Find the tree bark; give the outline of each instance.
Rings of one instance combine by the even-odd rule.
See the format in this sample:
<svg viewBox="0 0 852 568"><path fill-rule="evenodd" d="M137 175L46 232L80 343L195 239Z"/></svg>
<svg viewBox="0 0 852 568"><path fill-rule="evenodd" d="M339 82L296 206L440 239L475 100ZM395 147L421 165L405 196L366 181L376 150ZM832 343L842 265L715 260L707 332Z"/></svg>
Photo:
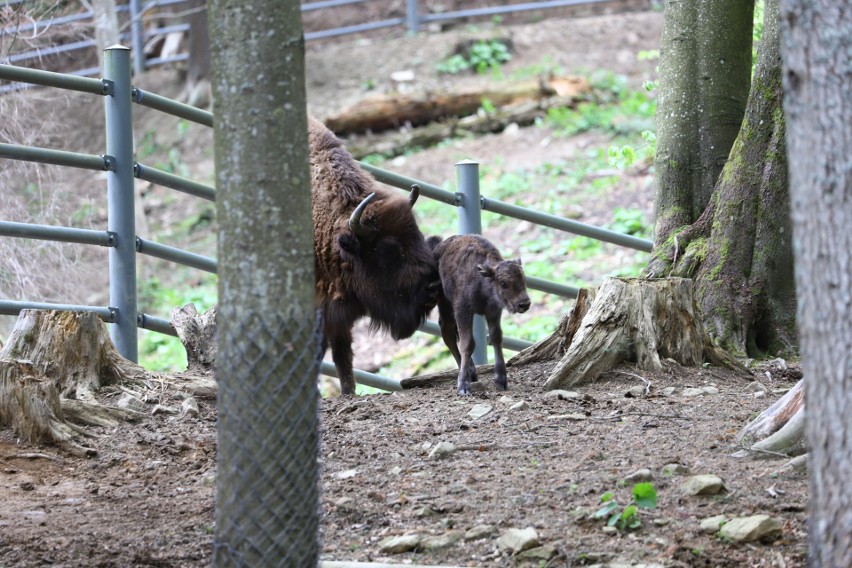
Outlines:
<svg viewBox="0 0 852 568"><path fill-rule="evenodd" d="M795 276L798 293L798 323L808 411L806 428L809 462L808 566L852 566L852 484L848 483L852 465L852 424L848 416L852 403L852 258L852 175L849 153L852 142L852 71L852 11L847 3L824 0L784 0L780 18L783 28L784 93L791 180L792 218L796 257Z"/></svg>
<svg viewBox="0 0 852 568"><path fill-rule="evenodd" d="M8 341L0 352L0 422L8 424L23 438L32 443L55 443L75 453L93 453L94 449L78 446L73 440L89 434L73 422L99 425L116 424L118 420L139 419L139 414L99 404L94 395L101 387L121 382L136 382L149 380L153 376L139 366L121 357L111 342L105 326L95 314L87 312L23 310ZM86 417L97 412L98 418ZM67 420L70 413L75 421Z"/></svg>
<svg viewBox="0 0 852 568"><path fill-rule="evenodd" d="M547 390L572 387L594 380L602 373L626 361L635 361L639 369L654 371L662 369L661 359L672 359L683 366L697 366L703 363L705 355L705 337L694 301L692 281L686 279L674 278L653 280L612 278L608 280L600 287L587 311L573 313L570 319L582 318L578 325L566 325L565 336L572 335L564 354L543 386ZM749 373L739 365L734 363L734 368Z"/></svg>
<svg viewBox="0 0 852 568"><path fill-rule="evenodd" d="M708 203L717 179L738 131L746 105L751 67L753 1L721 0L713 2L667 1L661 46L659 93L657 104L657 151L655 159L656 189L655 207L656 211L655 242L657 247L663 246L670 238L673 232L691 224L701 215Z"/></svg>
<svg viewBox="0 0 852 568"><path fill-rule="evenodd" d="M217 399L219 440L217 463L215 565L263 566L273 559L281 565L314 566L318 559L318 483L317 378L320 361L320 338L316 306L305 84L305 46L297 0L210 0L209 11L215 121L214 141L217 184L219 287L216 375L220 390Z"/></svg>
<svg viewBox="0 0 852 568"><path fill-rule="evenodd" d="M793 279L791 232L788 216L789 200L785 151L780 68L777 0L767 0L763 41L745 116L730 156L722 171L712 197L700 217L690 225L673 229L664 243L658 239L653 259L645 271L651 276L669 275L693 278L705 328L716 343L735 355L787 354L795 351L795 289Z"/></svg>

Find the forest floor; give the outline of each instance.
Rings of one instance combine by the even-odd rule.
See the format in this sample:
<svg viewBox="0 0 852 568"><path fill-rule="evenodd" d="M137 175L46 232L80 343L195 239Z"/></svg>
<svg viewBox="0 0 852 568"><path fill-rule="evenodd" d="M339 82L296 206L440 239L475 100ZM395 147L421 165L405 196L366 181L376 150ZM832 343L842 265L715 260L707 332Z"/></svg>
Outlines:
<svg viewBox="0 0 852 568"><path fill-rule="evenodd" d="M472 396L458 397L451 380L433 387L349 399L331 398L320 401L323 559L464 566L806 566L807 475L778 471L783 460L731 457L739 448L734 435L752 418L794 384L800 375L795 364L776 360L753 365L753 382L719 368L687 369L666 361L664 371L650 374L625 365L558 399L540 390L555 361L509 368L509 391L495 392L486 373ZM157 413L139 423L92 429L99 437L89 442L98 454L90 458L73 457L54 448L23 445L8 429L0 432L0 568L47 566L208 566L213 549L216 424L216 400L201 400L198 417ZM461 27L412 37L347 40L308 45L308 95L312 113L322 118L365 97L365 78L379 92L392 88L391 72L411 69L418 89L452 89L490 79L479 76L444 76L433 69L470 30ZM634 86L654 77L654 61L637 62L637 52L659 48L662 14L654 11L630 11L508 25L517 51L507 71L548 63L572 73L604 69L626 76ZM573 157L599 141L594 133L559 138L541 126L455 142L395 159L394 170L421 179L452 180L455 160L473 156L484 161L499 155L502 167ZM174 128L142 114L150 138L136 144L178 149L194 174L213 176L210 135L192 130L176 140ZM627 204L651 214L654 191L648 170L628 171L614 192L571 213L585 222L602 224L614 204ZM736 543L700 526L702 520L722 514L727 519L764 513L781 523L781 534L771 542ZM657 508L638 511L639 527L622 531L593 516L603 495L611 491L621 510L630 503L636 480L649 480L657 491ZM83 152L87 144L100 144L98 119L81 112L69 117L62 147ZM374 370L393 355L400 346L361 332L355 346L358 366ZM187 220L183 202L167 201L153 188L146 196L147 223ZM699 473L720 476L725 488L713 496L689 496L683 487L688 478ZM172 96L183 88L173 72L155 71L143 77L142 88ZM537 543L519 554L506 547L503 537L511 528L535 530ZM489 236L510 252L531 233L529 227L514 232L504 229ZM145 403L180 406L176 392L166 388ZM77 301L93 301L102 275L91 270L92 287ZM454 444L456 451L438 458L433 453L442 442ZM562 315L570 304L556 302L542 308ZM662 472L670 463L684 466L675 473ZM82 187L82 177L61 180ZM408 534L407 545L392 540Z"/></svg>

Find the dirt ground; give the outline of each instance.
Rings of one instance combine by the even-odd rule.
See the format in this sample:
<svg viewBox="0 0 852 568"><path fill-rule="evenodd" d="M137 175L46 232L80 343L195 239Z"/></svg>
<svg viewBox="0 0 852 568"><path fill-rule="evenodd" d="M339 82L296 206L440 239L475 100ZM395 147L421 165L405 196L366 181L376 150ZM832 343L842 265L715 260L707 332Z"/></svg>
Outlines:
<svg viewBox="0 0 852 568"><path fill-rule="evenodd" d="M733 459L738 429L798 380L797 368L777 361L756 365L753 376L769 389L765 396L757 395L753 383L718 368L686 369L667 363L664 372L650 374L627 366L605 374L595 383L575 389L579 397L550 398L540 389L553 364L510 367L508 392L494 392L488 375L481 376L482 386L468 397L458 397L451 381L433 387L352 399L325 399L319 404L322 435L322 559L464 566L785 566L805 566L807 481L803 473L776 473L783 460ZM176 567L209 565L212 548L216 438L216 400L201 400L198 417L155 414L141 423L91 429L101 437L89 441L98 454L90 458L72 457L52 447L34 447L21 443L6 429L0 435L0 568L45 566ZM341 40L308 48L308 93L312 112L320 118L363 97L365 76L381 90L393 88L392 71L414 70L417 88L446 87L483 78L438 76L433 67L469 29L461 27L415 37ZM636 62L637 51L658 48L662 16L654 11L627 12L570 19L548 19L509 27L518 52L510 65L519 68L540 63L545 55L567 72L607 69L626 75L635 85L653 74L654 62ZM453 175L452 164L458 152L484 157L511 148L505 160L534 164L584 148L590 138L561 139L542 145L542 129L524 129L513 135L496 135L412 155L394 165L403 174L439 180ZM603 493L612 492L622 507L630 502L633 483L625 477L647 468L658 494L658 508L639 512L640 528L630 531L607 530L604 520L591 518ZM782 522L782 536L771 543L734 544L700 528L699 521L717 515L739 517L762 513ZM653 193L647 172L634 173L611 199L651 212ZM355 346L361 367L371 367L400 347L361 333ZM501 547L500 537L509 529L535 528L540 545L517 556ZM692 497L681 491L685 479L701 473L722 477L725 489L719 495ZM204 173L212 170L205 134L181 142L185 160ZM413 551L391 552L385 538L418 534ZM165 82L162 75L152 74L150 90L170 95L181 87ZM595 223L612 203L590 204L580 220ZM145 404L180 405L176 393L166 388ZM456 445L457 451L441 458L429 456L442 441ZM672 476L661 472L670 463L686 467ZM112 402L117 393L105 391L102 400ZM690 394L689 388L707 388L701 395ZM641 394L627 391L636 386L647 387ZM485 416L472 417L474 406Z"/></svg>

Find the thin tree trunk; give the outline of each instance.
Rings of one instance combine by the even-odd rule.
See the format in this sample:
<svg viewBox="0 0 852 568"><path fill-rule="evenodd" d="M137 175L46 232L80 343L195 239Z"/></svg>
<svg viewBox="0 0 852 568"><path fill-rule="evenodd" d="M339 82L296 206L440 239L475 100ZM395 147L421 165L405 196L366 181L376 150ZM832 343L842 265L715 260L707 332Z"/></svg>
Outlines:
<svg viewBox="0 0 852 568"><path fill-rule="evenodd" d="M219 445L217 454L216 535L214 566L317 565L319 493L318 486L317 376L321 356L316 307L305 82L305 49L298 1L294 0L210 0L209 13L215 111L215 146L219 262L218 353L216 364Z"/></svg>
<svg viewBox="0 0 852 568"><path fill-rule="evenodd" d="M852 484L848 483L852 465L852 422L848 419L852 401L852 315L852 170L849 152L852 140L852 14L848 3L831 0L785 0L782 9L785 109L788 121L787 136L791 174L792 220L795 240L799 330L807 403L806 435L809 452L809 567L852 566Z"/></svg>

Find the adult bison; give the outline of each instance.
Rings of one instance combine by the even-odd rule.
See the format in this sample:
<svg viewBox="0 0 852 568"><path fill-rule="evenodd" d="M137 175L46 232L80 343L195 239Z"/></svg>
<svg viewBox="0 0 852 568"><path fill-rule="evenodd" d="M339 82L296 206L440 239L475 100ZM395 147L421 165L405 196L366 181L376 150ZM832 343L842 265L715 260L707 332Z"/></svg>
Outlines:
<svg viewBox="0 0 852 568"><path fill-rule="evenodd" d="M439 286L437 266L413 215L412 208L419 193L415 187L408 199L393 191L382 188L356 162L333 133L317 120L309 118L309 138L313 220L315 248L316 298L323 320L323 352L330 347L344 395L354 394L355 388L352 360L352 328L357 319L370 316L372 329L385 329L396 340L411 336L435 305Z"/></svg>

